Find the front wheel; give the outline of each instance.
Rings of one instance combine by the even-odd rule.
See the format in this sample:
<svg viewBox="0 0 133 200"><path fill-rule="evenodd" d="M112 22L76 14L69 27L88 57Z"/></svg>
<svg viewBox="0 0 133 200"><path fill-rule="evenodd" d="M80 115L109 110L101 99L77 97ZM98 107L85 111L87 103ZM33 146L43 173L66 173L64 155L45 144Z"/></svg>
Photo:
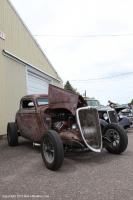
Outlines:
<svg viewBox="0 0 133 200"><path fill-rule="evenodd" d="M61 166L63 162L64 158L64 153L63 144L60 137L57 132L53 130L48 130L50 131L45 132L41 145L41 152L43 160L47 168L51 170L58 170Z"/></svg>
<svg viewBox="0 0 133 200"><path fill-rule="evenodd" d="M128 138L126 133L124 129L118 125L116 124L110 124L108 125L107 125L103 132L103 143L108 152L115 154L119 154L125 151L127 147L128 143Z"/></svg>

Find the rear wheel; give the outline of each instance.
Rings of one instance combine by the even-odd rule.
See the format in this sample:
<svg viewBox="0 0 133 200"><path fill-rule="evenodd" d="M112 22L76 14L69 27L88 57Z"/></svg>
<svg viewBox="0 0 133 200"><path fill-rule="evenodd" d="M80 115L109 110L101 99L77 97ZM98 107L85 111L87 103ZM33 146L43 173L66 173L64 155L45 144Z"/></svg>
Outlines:
<svg viewBox="0 0 133 200"><path fill-rule="evenodd" d="M7 128L7 137L8 145L10 146L14 146L18 145L18 138L17 127L15 122L10 122L12 123L8 123Z"/></svg>
<svg viewBox="0 0 133 200"><path fill-rule="evenodd" d="M109 124L104 130L103 135L103 139L104 145L108 152L115 154L119 154L125 151L127 147L128 143L128 138L126 133L123 128L116 124Z"/></svg>
<svg viewBox="0 0 133 200"><path fill-rule="evenodd" d="M47 168L51 170L58 170L61 166L63 162L64 158L64 153L63 144L58 133L53 130L48 130L50 131L47 131L44 135L41 146L41 152L43 160Z"/></svg>

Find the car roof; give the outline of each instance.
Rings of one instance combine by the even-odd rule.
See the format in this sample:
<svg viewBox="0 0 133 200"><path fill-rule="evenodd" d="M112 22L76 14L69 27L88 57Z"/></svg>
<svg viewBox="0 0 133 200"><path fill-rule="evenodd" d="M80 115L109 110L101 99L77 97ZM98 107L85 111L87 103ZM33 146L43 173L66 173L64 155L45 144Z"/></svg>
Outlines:
<svg viewBox="0 0 133 200"><path fill-rule="evenodd" d="M26 99L31 99L44 98L48 98L48 95L46 94L30 94L32 95L27 95L22 97L21 100Z"/></svg>

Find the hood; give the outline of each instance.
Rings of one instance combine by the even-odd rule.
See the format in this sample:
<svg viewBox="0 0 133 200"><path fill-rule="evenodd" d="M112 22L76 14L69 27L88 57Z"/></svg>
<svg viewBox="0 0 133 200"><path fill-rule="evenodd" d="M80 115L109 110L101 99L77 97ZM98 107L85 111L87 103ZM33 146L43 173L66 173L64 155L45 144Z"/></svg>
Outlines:
<svg viewBox="0 0 133 200"><path fill-rule="evenodd" d="M49 85L49 108L53 109L62 108L66 109L73 113L74 115L76 112L76 110L77 108L85 105L85 103L82 97L78 95L63 89L52 85Z"/></svg>

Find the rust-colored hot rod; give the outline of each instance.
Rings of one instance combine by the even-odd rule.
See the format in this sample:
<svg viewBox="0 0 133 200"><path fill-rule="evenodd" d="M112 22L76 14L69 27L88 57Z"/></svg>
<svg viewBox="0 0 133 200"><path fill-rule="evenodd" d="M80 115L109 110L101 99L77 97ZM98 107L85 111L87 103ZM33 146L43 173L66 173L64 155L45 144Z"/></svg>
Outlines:
<svg viewBox="0 0 133 200"><path fill-rule="evenodd" d="M49 91L48 95L28 95L23 97L20 102L20 107L16 115L15 122L8 123L7 128L7 138L9 146L14 146L18 144L18 136L22 136L29 139L34 142L41 143L41 151L43 160L47 168L52 170L56 170L60 168L63 162L64 156L64 151L81 150L90 150L96 152L101 152L103 148L106 148L110 153L119 154L126 150L128 142L127 134L125 132L118 124L108 124L105 128L101 130L100 122L97 109L95 108L88 107L85 100L80 96L72 93L65 90L49 84Z"/></svg>

